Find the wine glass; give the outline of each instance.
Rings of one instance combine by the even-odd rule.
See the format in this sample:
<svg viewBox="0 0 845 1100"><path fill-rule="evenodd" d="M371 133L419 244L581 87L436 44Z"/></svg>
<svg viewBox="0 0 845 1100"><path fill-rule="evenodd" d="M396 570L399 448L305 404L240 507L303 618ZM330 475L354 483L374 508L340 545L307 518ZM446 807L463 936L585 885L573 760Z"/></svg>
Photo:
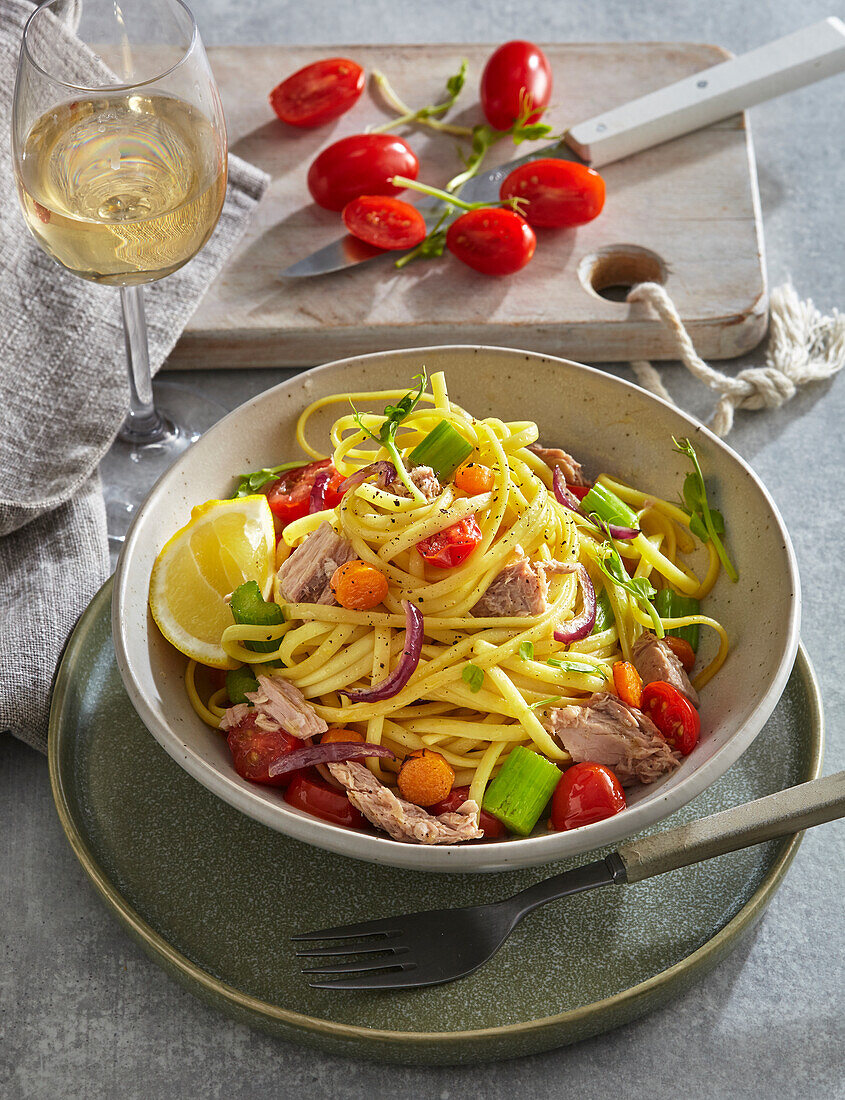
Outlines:
<svg viewBox="0 0 845 1100"><path fill-rule="evenodd" d="M206 244L218 220L226 193L227 141L221 101L194 19L183 0L48 0L31 14L24 29L14 97L12 143L19 197L27 225L41 247L60 264L83 279L120 288L129 376L129 411L118 438L102 465L111 543L121 542L134 512L157 476L225 410L189 389L158 383L153 397L142 286L177 271Z"/></svg>

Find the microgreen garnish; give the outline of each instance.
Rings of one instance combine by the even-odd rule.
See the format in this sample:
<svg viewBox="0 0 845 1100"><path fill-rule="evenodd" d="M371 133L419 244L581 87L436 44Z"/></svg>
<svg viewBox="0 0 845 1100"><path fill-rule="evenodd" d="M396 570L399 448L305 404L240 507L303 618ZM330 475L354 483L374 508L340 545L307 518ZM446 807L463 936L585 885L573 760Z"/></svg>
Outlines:
<svg viewBox="0 0 845 1100"><path fill-rule="evenodd" d="M597 564L602 573L615 584L630 594L651 619L656 636L661 639L664 635L664 630L659 616L650 601L656 596L656 590L646 578L630 578L618 552L609 540L598 547L599 552Z"/></svg>
<svg viewBox="0 0 845 1100"><path fill-rule="evenodd" d="M503 138L510 137L515 146L527 140L539 140L549 135L553 129L549 124L540 122L529 122L528 119L538 112L529 98L522 96L520 114L508 130L497 130L485 123L473 126L470 152L466 157L462 157L465 166L463 171L451 179L446 186L447 191L456 192L470 179L477 174L488 150Z"/></svg>
<svg viewBox="0 0 845 1100"><path fill-rule="evenodd" d="M599 674L600 670L597 666L583 662L561 660L553 658L548 658L546 664L565 672L569 672L589 674Z"/></svg>
<svg viewBox="0 0 845 1100"><path fill-rule="evenodd" d="M529 709L536 709L558 701L563 697L561 696L552 696L529 705Z"/></svg>
<svg viewBox="0 0 845 1100"><path fill-rule="evenodd" d="M673 437L673 442L677 451L689 457L693 465L693 469L685 478L683 488L683 499L690 518L690 531L703 542L712 541L717 555L727 574L734 583L738 580L738 573L730 560L719 536L724 535L725 527L723 516L718 510L709 507L704 479L696 453L690 440L686 438L679 440Z"/></svg>
<svg viewBox="0 0 845 1100"><path fill-rule="evenodd" d="M271 468L264 468L248 473L240 475L237 487L230 499L235 499L248 496L258 492L269 482L276 480L283 472L306 465L300 460L296 460Z"/></svg>
<svg viewBox="0 0 845 1100"><path fill-rule="evenodd" d="M533 660L534 652L534 648L533 644L529 639L521 643L518 650L519 656L524 660Z"/></svg>
<svg viewBox="0 0 845 1100"><path fill-rule="evenodd" d="M481 689L485 675L483 669L476 665L469 663L462 669L462 680L467 683L472 693L476 693Z"/></svg>
<svg viewBox="0 0 845 1100"><path fill-rule="evenodd" d="M394 464L399 478L414 498L423 499L423 494L411 480L405 467L395 441L399 425L414 409L419 402L427 384L427 373L424 366L422 373L414 376L413 380L420 380L417 392L410 391L395 405L387 405L384 410L385 419L377 435L367 428L360 413L353 407L355 422L363 433L386 450Z"/></svg>
<svg viewBox="0 0 845 1100"><path fill-rule="evenodd" d="M449 77L446 84L446 97L437 104L424 106L415 110L406 105L391 86L386 76L378 70L373 71L373 79L384 100L397 112L399 116L380 126L369 130L370 133L379 133L388 131L400 125L419 124L440 131L463 137L471 137L472 131L469 127L458 126L437 121L453 107L465 84L468 62L463 60L458 72Z"/></svg>

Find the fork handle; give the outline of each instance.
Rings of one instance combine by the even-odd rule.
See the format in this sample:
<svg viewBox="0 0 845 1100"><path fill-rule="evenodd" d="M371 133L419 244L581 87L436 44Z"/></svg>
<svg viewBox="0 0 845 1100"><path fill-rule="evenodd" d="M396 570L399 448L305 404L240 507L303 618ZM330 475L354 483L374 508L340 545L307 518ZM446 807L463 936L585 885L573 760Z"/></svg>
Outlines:
<svg viewBox="0 0 845 1100"><path fill-rule="evenodd" d="M653 834L619 847L616 853L624 864L627 881L633 883L685 866L769 840L787 836L810 827L845 816L845 770L832 775L804 783L661 833Z"/></svg>

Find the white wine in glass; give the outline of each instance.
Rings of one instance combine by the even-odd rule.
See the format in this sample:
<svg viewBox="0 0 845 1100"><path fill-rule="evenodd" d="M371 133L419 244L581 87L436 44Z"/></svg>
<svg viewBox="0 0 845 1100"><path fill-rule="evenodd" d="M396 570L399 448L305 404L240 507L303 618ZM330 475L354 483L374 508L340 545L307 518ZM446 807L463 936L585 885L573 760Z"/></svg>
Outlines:
<svg viewBox="0 0 845 1100"><path fill-rule="evenodd" d="M154 402L141 285L161 279L179 269L203 247L217 223L225 196L227 173L226 132L220 100L193 16L179 0L49 0L31 15L24 31L14 99L12 142L20 202L27 225L42 248L66 269L81 278L120 288L129 372L130 401L126 423L103 465L110 538L119 544L137 507L159 474L224 411L200 394L175 386L157 386Z"/></svg>

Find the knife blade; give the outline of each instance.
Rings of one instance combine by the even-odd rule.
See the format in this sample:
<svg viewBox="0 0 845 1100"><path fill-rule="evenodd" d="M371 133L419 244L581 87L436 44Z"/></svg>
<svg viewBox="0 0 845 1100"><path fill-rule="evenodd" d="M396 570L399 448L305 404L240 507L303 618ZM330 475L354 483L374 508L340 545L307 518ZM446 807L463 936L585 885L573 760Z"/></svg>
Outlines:
<svg viewBox="0 0 845 1100"><path fill-rule="evenodd" d="M496 201L500 182L516 167L545 156L582 162L598 168L726 118L742 110L845 70L845 23L832 16L737 57L732 58L571 127L559 141L472 177L460 191L460 197L467 201ZM333 272L385 257L396 259L402 252L382 252L346 235L281 271L281 277L309 277ZM420 206L430 230L443 207Z"/></svg>

